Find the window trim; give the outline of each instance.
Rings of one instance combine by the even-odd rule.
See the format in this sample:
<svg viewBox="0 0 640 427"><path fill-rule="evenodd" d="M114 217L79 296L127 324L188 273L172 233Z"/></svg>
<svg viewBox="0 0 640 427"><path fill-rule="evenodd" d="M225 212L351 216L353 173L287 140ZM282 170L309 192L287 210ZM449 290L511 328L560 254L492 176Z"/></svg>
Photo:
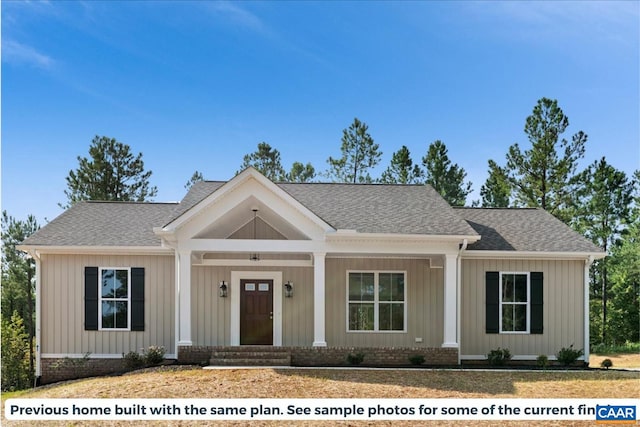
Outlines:
<svg viewBox="0 0 640 427"><path fill-rule="evenodd" d="M117 332L119 331L124 332L131 331L132 286L131 267L98 267L98 331L108 331ZM103 299L101 290L102 274L106 270L127 270L127 296L126 300L127 304L127 328L106 328L102 326L103 319L102 312L102 305ZM124 298L106 298L105 301L124 301Z"/></svg>
<svg viewBox="0 0 640 427"><path fill-rule="evenodd" d="M510 335L513 334L518 335L527 334L531 334L531 318L532 314L531 309L531 271L499 271L499 289L498 287L499 295L499 311L498 315L499 325L499 334L506 334ZM526 293L527 299L526 304L514 302L503 302L502 298L503 292L502 284L503 275L525 275L527 279L527 288ZM507 304L512 305L526 305L526 330L522 331L503 331L503 305Z"/></svg>
<svg viewBox="0 0 640 427"><path fill-rule="evenodd" d="M345 297L346 303L346 321L345 327L347 333L374 333L407 334L407 328L408 309L407 298L408 294L407 270L347 270L345 277L346 284L345 289L346 293ZM369 302L374 304L374 330L353 330L349 329L349 308L351 301L349 298L349 275L352 273L374 273L374 300ZM403 330L379 330L379 309L380 305L379 294L379 275L388 273L395 274L403 274L404 278L404 297L402 302L404 310L403 315ZM400 303L399 301L384 301L383 304L395 302ZM352 301L356 303L359 301Z"/></svg>

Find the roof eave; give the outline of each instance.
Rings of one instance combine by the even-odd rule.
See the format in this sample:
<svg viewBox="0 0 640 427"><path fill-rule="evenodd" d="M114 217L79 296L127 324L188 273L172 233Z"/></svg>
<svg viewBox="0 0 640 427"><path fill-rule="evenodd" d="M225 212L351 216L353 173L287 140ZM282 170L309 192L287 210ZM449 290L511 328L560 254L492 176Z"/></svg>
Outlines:
<svg viewBox="0 0 640 427"><path fill-rule="evenodd" d="M168 247L159 246L84 246L80 245L64 246L42 245L17 245L17 249L28 253L49 254L97 254L120 255L172 255L174 250Z"/></svg>
<svg viewBox="0 0 640 427"><path fill-rule="evenodd" d="M388 233L362 233L352 230L337 230L337 232L327 233L325 238L329 241L334 241L358 239L371 240L389 240L420 241L431 242L435 241L446 242L461 242L465 240L470 244L480 240L481 236L477 234L473 235L450 235L416 234Z"/></svg>
<svg viewBox="0 0 640 427"><path fill-rule="evenodd" d="M501 250L478 250L468 249L462 254L462 258L467 259L526 259L549 260L557 259L578 260L590 260L601 259L605 257L607 253L601 252L582 252L560 251L523 251Z"/></svg>

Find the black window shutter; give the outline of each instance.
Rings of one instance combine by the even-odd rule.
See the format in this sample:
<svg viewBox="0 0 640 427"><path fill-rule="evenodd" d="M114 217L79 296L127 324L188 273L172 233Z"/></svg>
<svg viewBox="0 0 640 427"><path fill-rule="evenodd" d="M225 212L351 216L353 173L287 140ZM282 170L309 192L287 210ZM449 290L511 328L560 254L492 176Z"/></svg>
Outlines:
<svg viewBox="0 0 640 427"><path fill-rule="evenodd" d="M543 334L543 272L530 272L530 283L531 301L530 305L531 309L530 332L532 334Z"/></svg>
<svg viewBox="0 0 640 427"><path fill-rule="evenodd" d="M500 293L499 286L499 272L486 272L486 334L494 334L499 333L499 297Z"/></svg>
<svg viewBox="0 0 640 427"><path fill-rule="evenodd" d="M84 277L85 275L85 330L98 330L98 267L85 267Z"/></svg>
<svg viewBox="0 0 640 427"><path fill-rule="evenodd" d="M145 273L144 268L131 268L131 331L144 331L145 322L144 303L145 298L144 291L145 282L144 277Z"/></svg>

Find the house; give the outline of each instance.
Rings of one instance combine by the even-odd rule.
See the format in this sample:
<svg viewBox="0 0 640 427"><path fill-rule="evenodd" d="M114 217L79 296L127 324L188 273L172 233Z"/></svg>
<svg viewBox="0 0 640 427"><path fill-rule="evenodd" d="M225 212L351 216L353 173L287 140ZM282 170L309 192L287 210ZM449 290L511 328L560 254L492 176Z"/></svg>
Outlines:
<svg viewBox="0 0 640 427"><path fill-rule="evenodd" d="M483 360L492 348L509 348L516 359L533 360L542 353L552 358L559 349L572 344L589 354L588 294L589 265L605 253L545 211L538 209L451 208L429 185L334 184L330 183L273 183L251 167L227 182L197 182L180 203L79 202L23 242L20 248L36 259L37 373L45 383L85 370L95 374L120 369L123 354L153 345L165 346L168 358L199 364L223 349L280 349L288 354L293 365L344 365L347 353L363 352L366 363L385 365L406 364L410 355L421 353L431 365L456 365L466 360Z"/></svg>

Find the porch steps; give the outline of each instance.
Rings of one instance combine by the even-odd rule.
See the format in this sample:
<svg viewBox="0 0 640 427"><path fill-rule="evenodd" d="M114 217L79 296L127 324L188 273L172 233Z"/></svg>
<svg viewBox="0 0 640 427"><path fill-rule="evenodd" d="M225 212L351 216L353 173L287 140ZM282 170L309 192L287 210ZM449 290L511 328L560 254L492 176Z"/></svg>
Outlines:
<svg viewBox="0 0 640 427"><path fill-rule="evenodd" d="M233 347L218 349L212 352L211 357L209 362L211 366L291 366L291 353L272 347L250 346L242 347Z"/></svg>

